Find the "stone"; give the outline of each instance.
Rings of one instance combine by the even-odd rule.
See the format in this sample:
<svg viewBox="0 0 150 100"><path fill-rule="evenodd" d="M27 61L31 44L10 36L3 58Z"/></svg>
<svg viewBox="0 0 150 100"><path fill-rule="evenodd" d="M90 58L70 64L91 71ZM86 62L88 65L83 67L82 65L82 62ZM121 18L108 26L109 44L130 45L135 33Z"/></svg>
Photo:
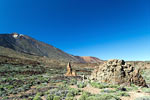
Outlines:
<svg viewBox="0 0 150 100"><path fill-rule="evenodd" d="M112 59L110 60L107 61L107 62L100 66L96 69L95 69L91 75L90 79L93 80L101 82L104 82L112 84L119 84L117 85L125 84L129 85L133 84L144 87L147 87L146 81L144 79L140 74L140 69L137 70L137 69L129 64L127 64L124 60Z"/></svg>
<svg viewBox="0 0 150 100"><path fill-rule="evenodd" d="M67 71L65 75L66 76L77 76L76 71L73 71L71 65L70 61L67 65Z"/></svg>
<svg viewBox="0 0 150 100"><path fill-rule="evenodd" d="M126 91L128 90L124 87L120 87L119 89L118 87L118 90L122 91Z"/></svg>

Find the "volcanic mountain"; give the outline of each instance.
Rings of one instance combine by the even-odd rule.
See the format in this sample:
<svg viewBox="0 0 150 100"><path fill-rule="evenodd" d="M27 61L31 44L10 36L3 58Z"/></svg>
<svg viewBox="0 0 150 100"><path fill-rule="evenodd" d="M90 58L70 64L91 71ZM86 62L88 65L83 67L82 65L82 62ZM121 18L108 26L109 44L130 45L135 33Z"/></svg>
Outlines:
<svg viewBox="0 0 150 100"><path fill-rule="evenodd" d="M61 50L57 48L56 48L53 46L42 42L34 39L28 36L16 33L11 33L13 34L0 34L0 46L3 47L5 47L2 49L4 50L4 48L7 48L11 49L17 52L23 53L31 55L46 57L53 59L61 60L66 61L80 62L84 63L88 63L90 62L89 57L87 61L84 57L78 57L68 54ZM96 61L99 59L97 58L95 61Z"/></svg>

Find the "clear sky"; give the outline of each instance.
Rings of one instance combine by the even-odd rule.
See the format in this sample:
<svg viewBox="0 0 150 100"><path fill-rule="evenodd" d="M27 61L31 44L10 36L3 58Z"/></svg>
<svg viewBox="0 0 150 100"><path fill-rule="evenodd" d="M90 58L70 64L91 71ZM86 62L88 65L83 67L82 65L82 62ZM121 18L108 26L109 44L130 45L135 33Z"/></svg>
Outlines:
<svg viewBox="0 0 150 100"><path fill-rule="evenodd" d="M113 58L129 60L150 60L150 0L0 0L0 33L7 33L16 32L27 35L61 49L66 52L74 55L87 56L93 56L98 57L101 59L113 59Z"/></svg>

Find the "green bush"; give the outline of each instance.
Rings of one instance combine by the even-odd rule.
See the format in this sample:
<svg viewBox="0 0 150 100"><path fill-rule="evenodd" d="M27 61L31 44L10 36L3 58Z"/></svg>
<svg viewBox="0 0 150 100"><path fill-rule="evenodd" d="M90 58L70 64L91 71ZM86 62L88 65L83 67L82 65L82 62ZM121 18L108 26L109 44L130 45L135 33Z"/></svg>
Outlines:
<svg viewBox="0 0 150 100"><path fill-rule="evenodd" d="M83 88L87 86L87 84L83 82L78 82L77 85L78 88Z"/></svg>
<svg viewBox="0 0 150 100"><path fill-rule="evenodd" d="M150 69L145 69L147 70L143 70L141 74L144 78L146 81L146 83L150 83L150 76L149 72L150 74Z"/></svg>
<svg viewBox="0 0 150 100"><path fill-rule="evenodd" d="M121 87L117 85L113 85L105 83L93 82L89 83L92 85L90 86L94 86L93 87L101 89L106 88L117 88Z"/></svg>
<svg viewBox="0 0 150 100"><path fill-rule="evenodd" d="M134 84L131 84L132 90L138 90L139 87Z"/></svg>
<svg viewBox="0 0 150 100"><path fill-rule="evenodd" d="M90 96L85 100L100 100L99 97L95 96Z"/></svg>
<svg viewBox="0 0 150 100"><path fill-rule="evenodd" d="M63 81L63 84L67 84L67 81Z"/></svg>
<svg viewBox="0 0 150 100"><path fill-rule="evenodd" d="M117 93L117 96L130 96L128 93L120 91L120 92Z"/></svg>
<svg viewBox="0 0 150 100"><path fill-rule="evenodd" d="M117 97L117 96L109 94L105 94L101 95L97 98L99 98L99 100L119 100L121 99Z"/></svg>
<svg viewBox="0 0 150 100"><path fill-rule="evenodd" d="M117 97L117 96L109 94L102 94L98 95L93 95L88 97L82 100L119 100L121 99Z"/></svg>
<svg viewBox="0 0 150 100"><path fill-rule="evenodd" d="M113 94L117 96L130 96L127 92L118 90L117 89L113 90L107 89L103 89L105 90L101 90L101 93L106 93L104 94L108 93L106 94L110 93L108 94Z"/></svg>
<svg viewBox="0 0 150 100"><path fill-rule="evenodd" d="M120 86L119 85L115 85L109 84L108 88L120 88Z"/></svg>
<svg viewBox="0 0 150 100"><path fill-rule="evenodd" d="M75 95L71 92L68 92L66 97L73 97Z"/></svg>
<svg viewBox="0 0 150 100"><path fill-rule="evenodd" d="M72 97L66 97L66 99L64 100L76 100Z"/></svg>
<svg viewBox="0 0 150 100"><path fill-rule="evenodd" d="M60 84L58 87L59 90L68 89L70 87L66 84Z"/></svg>
<svg viewBox="0 0 150 100"><path fill-rule="evenodd" d="M6 97L2 97L4 98L1 100L8 100L10 98Z"/></svg>
<svg viewBox="0 0 150 100"><path fill-rule="evenodd" d="M150 88L142 88L142 91L146 93L150 93Z"/></svg>
<svg viewBox="0 0 150 100"><path fill-rule="evenodd" d="M146 97L141 97L134 99L137 100L150 100L150 96L144 96Z"/></svg>
<svg viewBox="0 0 150 100"><path fill-rule="evenodd" d="M60 96L54 96L53 100L61 100Z"/></svg>
<svg viewBox="0 0 150 100"><path fill-rule="evenodd" d="M37 93L33 99L34 100L42 100L40 96L42 94L38 93Z"/></svg>
<svg viewBox="0 0 150 100"><path fill-rule="evenodd" d="M69 93L70 91L73 95L74 96L79 94L80 90L79 89L69 88Z"/></svg>
<svg viewBox="0 0 150 100"><path fill-rule="evenodd" d="M81 100L87 100L87 99L90 95L91 94L87 92L83 92L80 98L78 99Z"/></svg>
<svg viewBox="0 0 150 100"><path fill-rule="evenodd" d="M116 90L104 89L100 91L103 93L113 93L118 92Z"/></svg>
<svg viewBox="0 0 150 100"><path fill-rule="evenodd" d="M73 79L70 81L70 85L74 85L77 84L77 80Z"/></svg>
<svg viewBox="0 0 150 100"><path fill-rule="evenodd" d="M51 95L49 94L46 99L47 100L53 100L54 96L55 95Z"/></svg>

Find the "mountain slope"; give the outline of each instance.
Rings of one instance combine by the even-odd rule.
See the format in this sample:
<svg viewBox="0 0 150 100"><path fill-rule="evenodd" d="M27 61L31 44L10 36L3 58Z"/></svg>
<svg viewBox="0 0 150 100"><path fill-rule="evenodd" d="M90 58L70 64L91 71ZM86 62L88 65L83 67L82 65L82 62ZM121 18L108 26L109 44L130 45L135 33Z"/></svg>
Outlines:
<svg viewBox="0 0 150 100"><path fill-rule="evenodd" d="M0 55L2 54L9 55L18 56L18 53L20 58L23 54L23 56L28 58L30 56L31 59L31 55L45 57L52 59L64 61L78 62L83 63L94 63L101 62L101 60L97 58L93 57L86 57L74 56L66 53L61 50L50 45L39 41L32 38L28 36L20 34L14 33L10 34L0 34ZM13 53L10 53L11 52Z"/></svg>
<svg viewBox="0 0 150 100"><path fill-rule="evenodd" d="M49 58L61 60L73 61L77 61L79 60L75 58L75 57L64 52L59 49L56 48L52 46L39 41L32 38L28 36L15 33L11 34L0 34L0 46L1 46L12 49L18 52L26 53L27 54L41 56L45 56Z"/></svg>

